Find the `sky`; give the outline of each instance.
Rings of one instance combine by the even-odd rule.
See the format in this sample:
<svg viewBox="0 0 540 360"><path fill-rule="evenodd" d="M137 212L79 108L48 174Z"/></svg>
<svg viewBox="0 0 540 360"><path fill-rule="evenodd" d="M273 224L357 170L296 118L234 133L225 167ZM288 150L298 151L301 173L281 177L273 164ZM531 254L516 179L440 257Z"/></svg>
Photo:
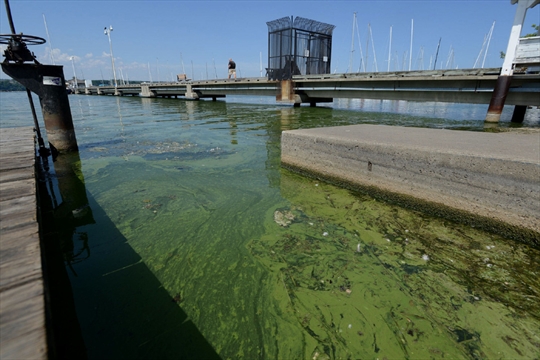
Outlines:
<svg viewBox="0 0 540 360"><path fill-rule="evenodd" d="M288 16L298 16L333 25L331 68L333 73L357 72L364 69L359 56L362 52L365 71L387 71L390 65L390 71L432 69L440 39L440 44L436 68L450 68L497 67L502 66L501 51L505 51L517 7L508 0L439 0L305 1L299 0L277 1L257 1L101 0L64 0L50 1L10 0L10 6L16 32L41 37L47 40L46 44L29 46L41 63L63 65L66 79L72 78L75 73L79 79L112 79L112 70L110 44L103 27L112 26L111 39L117 77L124 80L171 81L181 72L196 80L226 78L228 58L232 58L237 64L238 77L255 77L264 75L268 54L268 31L267 22ZM540 24L540 4L527 12L522 35L533 32L532 24ZM11 34L5 6L0 7L0 34ZM410 52L412 24L412 57ZM2 55L6 45L0 45ZM0 78L8 78L2 73Z"/></svg>

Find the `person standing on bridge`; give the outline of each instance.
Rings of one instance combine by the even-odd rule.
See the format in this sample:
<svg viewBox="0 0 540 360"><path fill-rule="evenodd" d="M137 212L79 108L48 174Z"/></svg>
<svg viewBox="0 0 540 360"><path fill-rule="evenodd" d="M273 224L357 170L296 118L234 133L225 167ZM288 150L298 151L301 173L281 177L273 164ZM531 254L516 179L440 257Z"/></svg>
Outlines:
<svg viewBox="0 0 540 360"><path fill-rule="evenodd" d="M236 65L234 61L230 57L228 64L228 77L230 80L232 74L233 76L234 74L234 79L236 79Z"/></svg>

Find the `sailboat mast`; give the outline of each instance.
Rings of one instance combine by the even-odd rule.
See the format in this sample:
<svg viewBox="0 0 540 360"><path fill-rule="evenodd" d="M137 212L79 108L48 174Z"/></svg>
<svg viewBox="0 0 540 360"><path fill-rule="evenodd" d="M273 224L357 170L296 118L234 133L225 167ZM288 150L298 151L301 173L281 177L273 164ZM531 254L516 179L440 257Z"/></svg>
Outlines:
<svg viewBox="0 0 540 360"><path fill-rule="evenodd" d="M46 20L44 13L43 15L42 13L43 17L44 23L46 30L47 37L49 42L50 56L52 64L55 65L55 61L54 60L52 44L50 38L49 32Z"/></svg>
<svg viewBox="0 0 540 360"><path fill-rule="evenodd" d="M488 51L490 43L494 28L495 24L495 21L494 21L490 30L489 35L489 36L486 49L484 56L483 62L482 64L482 68L484 68L484 65Z"/></svg>
<svg viewBox="0 0 540 360"><path fill-rule="evenodd" d="M352 72L353 61L354 47L354 32L356 21L356 12L354 12L353 15L352 33L351 40L351 50L350 55L349 66L347 72L347 73Z"/></svg>
<svg viewBox="0 0 540 360"><path fill-rule="evenodd" d="M389 73L390 69L391 56L392 38L392 26L390 27L389 44L388 61L388 66L387 70Z"/></svg>
<svg viewBox="0 0 540 360"><path fill-rule="evenodd" d="M180 56L182 68L183 74L186 74L183 60L182 53L180 53Z"/></svg>
<svg viewBox="0 0 540 360"><path fill-rule="evenodd" d="M439 51L440 47L440 45L442 38L439 39L441 40L439 40L436 52L436 54L434 62L433 70L436 70L436 65Z"/></svg>
<svg viewBox="0 0 540 360"><path fill-rule="evenodd" d="M365 62L366 66L366 70L368 70L368 65L369 65L368 61L369 55L369 44L370 36L366 36L366 57ZM370 25L368 22L368 31L370 34L371 30Z"/></svg>
<svg viewBox="0 0 540 360"><path fill-rule="evenodd" d="M374 43L372 35L371 27L369 26L371 40L373 53L374 54L374 58L375 72L378 72L378 67L377 63L376 54L375 50Z"/></svg>
<svg viewBox="0 0 540 360"><path fill-rule="evenodd" d="M358 24L357 17L356 19L356 28L358 40L360 56L360 60L358 70L359 73L361 68L364 73L366 71L365 67L365 63L364 63L362 47L360 37Z"/></svg>
<svg viewBox="0 0 540 360"><path fill-rule="evenodd" d="M486 44L487 39L487 35L485 35L484 38L481 50L480 51L473 66L473 69L476 68L476 67L484 49Z"/></svg>
<svg viewBox="0 0 540 360"><path fill-rule="evenodd" d="M410 43L409 60L409 69L407 70L411 71L412 67L412 56L413 38L414 21L415 20L411 19L411 39Z"/></svg>

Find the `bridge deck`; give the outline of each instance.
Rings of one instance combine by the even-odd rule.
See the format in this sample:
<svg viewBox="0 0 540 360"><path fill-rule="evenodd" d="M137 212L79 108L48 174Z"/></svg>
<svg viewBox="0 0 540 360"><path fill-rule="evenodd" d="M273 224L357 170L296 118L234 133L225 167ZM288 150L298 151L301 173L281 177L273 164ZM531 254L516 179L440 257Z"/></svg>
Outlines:
<svg viewBox="0 0 540 360"><path fill-rule="evenodd" d="M37 217L34 132L32 127L8 128L0 129L0 359L47 359L47 343L46 339L44 294L39 232Z"/></svg>
<svg viewBox="0 0 540 360"><path fill-rule="evenodd" d="M214 98L230 95L275 96L279 101L298 104L307 103L328 102L335 98L383 99L392 100L425 101L489 104L500 72L500 68L468 69L360 73L305 75L292 76L292 91L287 91L288 98L284 99L280 82L263 78L220 79L178 82L174 83L146 83L133 85L119 85L116 89L112 86L89 87L84 90L86 94L111 95L139 95L145 97L184 97L188 99ZM505 101L506 105L523 105L540 106L540 74L514 74L508 94Z"/></svg>

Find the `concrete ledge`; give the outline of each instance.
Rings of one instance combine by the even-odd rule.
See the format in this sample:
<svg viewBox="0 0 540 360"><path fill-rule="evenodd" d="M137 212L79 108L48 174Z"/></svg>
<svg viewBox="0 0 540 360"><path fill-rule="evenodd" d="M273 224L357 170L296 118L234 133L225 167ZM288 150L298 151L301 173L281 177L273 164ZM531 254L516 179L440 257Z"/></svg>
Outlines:
<svg viewBox="0 0 540 360"><path fill-rule="evenodd" d="M540 246L540 133L492 133L370 125L347 126L287 131L282 134L282 165L294 171L319 178L412 208L427 211L432 214L473 225Z"/></svg>

